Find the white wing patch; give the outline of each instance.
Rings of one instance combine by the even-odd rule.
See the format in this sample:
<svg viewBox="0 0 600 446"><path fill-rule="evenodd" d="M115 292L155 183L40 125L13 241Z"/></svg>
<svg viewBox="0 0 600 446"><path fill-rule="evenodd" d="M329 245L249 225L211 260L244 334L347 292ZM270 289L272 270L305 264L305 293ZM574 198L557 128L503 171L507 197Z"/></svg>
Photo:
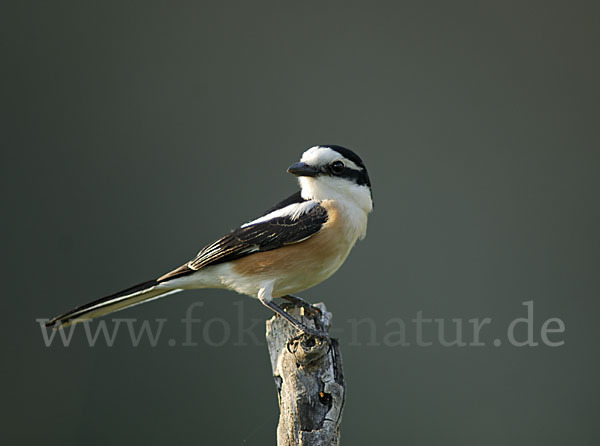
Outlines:
<svg viewBox="0 0 600 446"><path fill-rule="evenodd" d="M311 200L300 203L294 203L265 215L259 218L249 222L240 227L243 228L256 224L266 222L275 218L282 217L289 217L293 221L297 219L302 215L310 211L313 207L317 205L319 202Z"/></svg>

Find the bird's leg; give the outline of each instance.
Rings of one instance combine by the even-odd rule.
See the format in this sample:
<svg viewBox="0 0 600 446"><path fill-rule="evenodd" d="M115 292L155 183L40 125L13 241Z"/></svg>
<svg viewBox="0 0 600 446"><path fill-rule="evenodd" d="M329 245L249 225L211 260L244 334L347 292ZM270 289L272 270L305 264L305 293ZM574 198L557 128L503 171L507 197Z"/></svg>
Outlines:
<svg viewBox="0 0 600 446"><path fill-rule="evenodd" d="M280 298L287 300L287 301L300 306L306 310L315 320L316 324L317 323L322 314L321 310L317 307L313 305L309 302L298 296L290 295L285 295Z"/></svg>
<svg viewBox="0 0 600 446"><path fill-rule="evenodd" d="M303 332L309 335L320 338L328 338L327 334L322 331L310 328L286 312L280 307L271 300L266 298L259 293L258 297L261 302L270 309L284 318L298 329Z"/></svg>

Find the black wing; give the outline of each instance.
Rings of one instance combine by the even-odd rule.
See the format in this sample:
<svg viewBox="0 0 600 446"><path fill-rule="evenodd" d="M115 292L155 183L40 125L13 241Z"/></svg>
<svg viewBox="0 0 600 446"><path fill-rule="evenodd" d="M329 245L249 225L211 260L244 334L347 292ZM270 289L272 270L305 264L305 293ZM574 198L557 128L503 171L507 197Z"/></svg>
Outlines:
<svg viewBox="0 0 600 446"><path fill-rule="evenodd" d="M177 269L159 278L159 282L195 272L204 267L237 259L258 252L266 251L302 241L317 233L327 220L327 211L316 202L310 209L293 219L290 215L276 217L269 220L243 226L202 249L194 259ZM297 198L295 194L269 211L277 210L291 204L299 204L306 201Z"/></svg>
<svg viewBox="0 0 600 446"><path fill-rule="evenodd" d="M301 191L298 191L271 208L264 212L261 217L266 215L270 213L283 208L289 205L298 203L302 203L306 201L301 195Z"/></svg>

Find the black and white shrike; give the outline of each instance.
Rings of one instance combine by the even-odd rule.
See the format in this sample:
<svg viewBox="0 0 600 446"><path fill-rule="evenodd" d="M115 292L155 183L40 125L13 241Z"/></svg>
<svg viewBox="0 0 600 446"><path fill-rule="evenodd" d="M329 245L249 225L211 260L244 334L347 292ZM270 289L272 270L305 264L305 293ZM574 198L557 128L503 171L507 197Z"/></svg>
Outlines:
<svg viewBox="0 0 600 446"><path fill-rule="evenodd" d="M196 257L178 268L159 277L81 306L50 320L46 325L50 327L63 327L85 320L94 318L187 289L214 288L228 289L257 298L266 306L284 317L302 331L315 335L323 335L317 330L312 330L290 315L274 302L272 298L283 298L312 309L310 304L293 295L314 286L328 278L340 268L357 240L365 238L368 216L373 206L370 180L364 163L353 151L340 146L329 145L312 147L302 154L301 161L289 167L288 172L298 176L301 190L278 204L256 219L244 224L201 250Z"/></svg>

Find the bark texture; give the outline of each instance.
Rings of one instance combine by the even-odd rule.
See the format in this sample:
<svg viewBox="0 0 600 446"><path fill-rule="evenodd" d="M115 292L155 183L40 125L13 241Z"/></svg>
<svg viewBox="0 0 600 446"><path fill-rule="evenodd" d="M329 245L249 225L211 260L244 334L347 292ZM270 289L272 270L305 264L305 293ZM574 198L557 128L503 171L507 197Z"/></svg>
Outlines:
<svg viewBox="0 0 600 446"><path fill-rule="evenodd" d="M321 445L332 446L339 445L341 417L345 398L345 385L338 343L336 339L321 339L302 334L286 320L277 315L266 322L266 336L275 382L277 387L280 412L277 434L278 446L312 446ZM285 305L286 311L310 327L315 327L313 319L305 316L305 309L291 305ZM314 305L321 310L320 324L325 333L329 330L332 316L322 303Z"/></svg>

